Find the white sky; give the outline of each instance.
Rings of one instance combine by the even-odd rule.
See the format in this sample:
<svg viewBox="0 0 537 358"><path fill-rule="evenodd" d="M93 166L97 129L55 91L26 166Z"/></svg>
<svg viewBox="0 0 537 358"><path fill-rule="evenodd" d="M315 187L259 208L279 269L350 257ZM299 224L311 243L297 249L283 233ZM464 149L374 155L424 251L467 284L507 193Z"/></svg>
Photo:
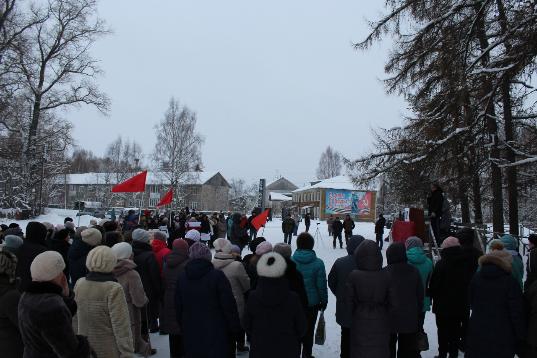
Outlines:
<svg viewBox="0 0 537 358"><path fill-rule="evenodd" d="M114 33L98 42L92 51L105 73L100 81L101 87L112 99L111 116L105 117L89 107L71 111L67 115L74 125L74 136L79 146L102 156L107 144L120 135L134 139L141 144L146 155L151 152L155 144L154 126L163 116L172 95L198 113L198 131L204 135L203 162L207 170L220 170L227 178L240 177L253 181L263 177L270 181L280 174L300 185L313 178L321 152L330 144L350 159L371 148L371 128L390 127L400 124L406 105L400 97L385 95L381 79L386 77L383 70L389 43L377 45L367 52L356 52L350 44L365 38L368 30L366 19L374 19L383 11L382 2L341 0L336 2L315 0L271 1L223 0L160 0L156 1L124 0L101 0L99 15L106 20Z"/></svg>

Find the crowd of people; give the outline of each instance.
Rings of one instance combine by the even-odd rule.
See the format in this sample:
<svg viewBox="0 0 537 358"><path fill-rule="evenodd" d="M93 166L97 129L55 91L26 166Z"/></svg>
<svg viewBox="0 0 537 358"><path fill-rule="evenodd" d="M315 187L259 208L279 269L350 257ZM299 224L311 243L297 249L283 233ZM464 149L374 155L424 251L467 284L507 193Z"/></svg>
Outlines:
<svg viewBox="0 0 537 358"><path fill-rule="evenodd" d="M207 216L191 214L154 224L167 224L168 233L137 224L127 217L120 226L114 221L93 222L89 227L75 227L72 219L66 218L63 225L29 222L24 232L16 223L2 227L0 255L0 342L2 357L132 357L136 354L147 356L156 354L148 333L168 335L170 357L232 357L249 351L250 357L311 357L318 318L328 305L328 289L334 294L336 301L336 322L341 327L340 356L356 358L420 357L420 352L430 349L424 326L426 313L431 310L437 320L438 358L457 357L461 351L468 357L537 357L537 235L530 236L530 249L524 276L524 264L515 239L509 234L491 242L485 254L474 248L474 231L463 230L441 242L441 258L433 265L419 237L410 237L404 242L390 244L386 251L386 267L379 243L352 233L355 226L351 218L331 218L329 229L336 243L343 247L342 232L345 236L346 255L336 260L327 275L324 261L316 255L314 238L307 231L297 235L295 252L290 245L296 222L291 216L282 220L283 242L274 245L252 231L252 219L240 214Z"/></svg>

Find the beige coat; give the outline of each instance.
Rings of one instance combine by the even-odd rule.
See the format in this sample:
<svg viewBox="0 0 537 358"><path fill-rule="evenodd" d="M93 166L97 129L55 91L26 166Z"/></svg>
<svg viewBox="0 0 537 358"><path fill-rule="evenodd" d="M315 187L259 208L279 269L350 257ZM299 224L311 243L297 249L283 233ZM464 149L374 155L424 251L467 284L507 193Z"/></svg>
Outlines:
<svg viewBox="0 0 537 358"><path fill-rule="evenodd" d="M78 308L77 312L78 322L78 334L88 337L91 346L95 351L98 358L130 358L134 356L134 351L132 335L130 327L130 321L128 308L123 289L119 283L111 281L88 281L85 277L78 280L74 288L75 298Z"/></svg>
<svg viewBox="0 0 537 358"><path fill-rule="evenodd" d="M244 295L250 288L250 280L242 263L234 260L233 256L229 254L216 253L212 262L214 267L222 271L230 282L234 298L236 302L239 315L242 324L245 310L245 300Z"/></svg>

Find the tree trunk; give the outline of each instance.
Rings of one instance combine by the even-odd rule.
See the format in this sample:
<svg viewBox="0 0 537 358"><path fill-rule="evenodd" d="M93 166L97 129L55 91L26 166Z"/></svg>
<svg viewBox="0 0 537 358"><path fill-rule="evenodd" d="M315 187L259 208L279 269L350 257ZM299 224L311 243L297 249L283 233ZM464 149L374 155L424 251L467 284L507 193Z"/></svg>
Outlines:
<svg viewBox="0 0 537 358"><path fill-rule="evenodd" d="M482 202L481 189L481 182L477 168L473 165L471 166L472 180L473 203L474 211L474 220L475 224L483 224Z"/></svg>

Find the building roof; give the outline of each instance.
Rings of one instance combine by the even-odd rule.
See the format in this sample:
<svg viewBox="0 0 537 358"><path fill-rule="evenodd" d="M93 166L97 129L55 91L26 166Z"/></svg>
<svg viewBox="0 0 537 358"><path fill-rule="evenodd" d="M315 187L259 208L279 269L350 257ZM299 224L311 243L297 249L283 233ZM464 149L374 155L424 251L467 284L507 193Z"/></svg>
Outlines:
<svg viewBox="0 0 537 358"><path fill-rule="evenodd" d="M291 192L294 190L298 189L298 187L287 179L283 177L267 185L266 189L268 190L266 191L286 191Z"/></svg>
<svg viewBox="0 0 537 358"><path fill-rule="evenodd" d="M281 193L274 192L270 192L269 195L269 201L292 201L292 198L288 196Z"/></svg>
<svg viewBox="0 0 537 358"><path fill-rule="evenodd" d="M331 178L325 179L313 185L307 185L301 188L294 190L293 193L301 192L313 189L325 189L348 190L362 190L364 189L357 188L354 184L349 176L345 175L340 175L342 176L338 176Z"/></svg>
<svg viewBox="0 0 537 358"><path fill-rule="evenodd" d="M116 175L113 173L95 173L66 174L65 178L63 174L57 177L57 184L82 185L96 185L100 184L113 185L117 184ZM207 183L211 179L220 173L216 171L206 171L202 172L191 172L186 175L183 184L190 185L199 185ZM148 172L146 181L146 185L166 184L170 184L169 180L163 173L157 172ZM131 175L128 175L124 180L128 179Z"/></svg>

